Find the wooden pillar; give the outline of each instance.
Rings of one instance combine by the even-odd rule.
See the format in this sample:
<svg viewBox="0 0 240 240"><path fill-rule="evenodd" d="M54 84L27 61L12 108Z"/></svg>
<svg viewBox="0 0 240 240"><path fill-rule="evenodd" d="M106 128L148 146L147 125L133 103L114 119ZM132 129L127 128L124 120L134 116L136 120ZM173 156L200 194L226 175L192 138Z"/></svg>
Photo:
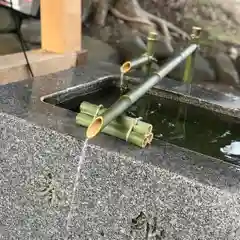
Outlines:
<svg viewBox="0 0 240 240"><path fill-rule="evenodd" d="M81 12L82 0L40 0L41 14L41 31L42 49L39 51L33 50L26 53L35 77L37 76L41 76L75 67L77 65L85 64L87 60L87 51L81 48ZM0 84L4 84L29 78L30 76L26 66L26 60L23 53L19 53L2 56L0 56Z"/></svg>
<svg viewBox="0 0 240 240"><path fill-rule="evenodd" d="M81 52L81 4L82 0L40 0L41 14L41 33L42 49L51 52L58 53L77 52Z"/></svg>

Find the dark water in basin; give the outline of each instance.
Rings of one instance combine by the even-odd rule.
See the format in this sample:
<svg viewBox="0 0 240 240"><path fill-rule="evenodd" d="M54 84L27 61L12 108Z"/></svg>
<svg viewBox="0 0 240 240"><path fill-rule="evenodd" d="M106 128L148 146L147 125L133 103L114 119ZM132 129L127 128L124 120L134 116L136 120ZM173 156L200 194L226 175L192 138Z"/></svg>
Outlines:
<svg viewBox="0 0 240 240"><path fill-rule="evenodd" d="M155 141L164 140L182 147L225 160L230 161L221 153L220 148L230 144L233 141L239 140L240 136L240 123L238 123L229 117L210 112L210 111L192 106L179 103L175 101L163 99L151 95L147 95L143 97L128 110L128 116L137 117L141 116L147 122L153 124L153 131L155 135ZM82 96L77 97L71 100L57 104L60 107L79 112L79 106L82 101L87 101L96 104L102 104L106 107L108 107L117 100L120 95L120 92L118 88L112 86L108 87L97 92ZM237 163L235 158L234 163Z"/></svg>

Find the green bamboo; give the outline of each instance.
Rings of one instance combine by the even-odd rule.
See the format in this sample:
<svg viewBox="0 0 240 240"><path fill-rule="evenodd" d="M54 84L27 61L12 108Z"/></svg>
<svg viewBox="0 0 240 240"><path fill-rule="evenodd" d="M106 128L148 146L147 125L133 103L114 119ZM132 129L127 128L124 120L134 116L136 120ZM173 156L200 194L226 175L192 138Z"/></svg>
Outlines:
<svg viewBox="0 0 240 240"><path fill-rule="evenodd" d="M129 129L122 125L115 122L116 123L111 122L108 126L104 128L102 132L107 134L118 138L126 141L142 148L146 147L146 145L151 143L152 138L152 134L146 135L142 135L133 131L130 132L128 139L126 139ZM87 127L91 124L94 118L93 116L88 115L84 113L78 113L76 117L76 122L77 124L82 126Z"/></svg>
<svg viewBox="0 0 240 240"><path fill-rule="evenodd" d="M107 109L108 108L104 108L104 106L100 105L102 106L100 109L99 107L101 106L94 104L84 101L80 104L79 111L80 109L80 112L93 116L97 113L98 107L99 109L98 114L96 115L103 114Z"/></svg>
<svg viewBox="0 0 240 240"><path fill-rule="evenodd" d="M153 57L155 49L154 50L155 42L157 39L157 33L155 32L150 32L148 37L147 40L147 49L146 53L141 56L130 61L125 62L120 68L121 73L125 73L124 74L130 71L131 69L136 68L143 66L143 70L147 73L148 73L149 75L152 63L152 62L154 59Z"/></svg>
<svg viewBox="0 0 240 240"><path fill-rule="evenodd" d="M183 79L184 83L192 83L193 78L193 74L196 57L196 53L199 48L199 47L192 53L192 54L188 56L185 63L185 67ZM191 39L190 43L193 44L197 44L199 46L199 40L201 32L201 28L195 27L193 27L192 30Z"/></svg>
<svg viewBox="0 0 240 240"><path fill-rule="evenodd" d="M168 62L162 66L160 70L147 80L145 81L139 86L137 88L130 91L126 94L122 96L109 108L101 115L95 118L95 119L89 126L86 133L87 138L93 138L99 133L112 121L121 115L132 105L148 91L161 80L171 71L187 58L191 54L195 51L198 46L197 44L192 44L173 59Z"/></svg>
<svg viewBox="0 0 240 240"><path fill-rule="evenodd" d="M193 77L192 73L193 63L192 65L193 61L193 56L191 55L187 57L185 65L184 74L183 79L184 83L191 83L192 81L192 77Z"/></svg>
<svg viewBox="0 0 240 240"><path fill-rule="evenodd" d="M135 68L141 67L142 66L148 63L153 60L152 59L151 56L148 55L148 54L144 54L138 58L136 58L130 61L125 62L120 68L121 73L125 73L124 74Z"/></svg>
<svg viewBox="0 0 240 240"><path fill-rule="evenodd" d="M147 53L149 56L153 56L155 51L155 43L157 39L157 33L155 32L150 32L147 39L148 40L147 45Z"/></svg>
<svg viewBox="0 0 240 240"><path fill-rule="evenodd" d="M97 115L101 115L108 109L103 107L101 108L97 105L89 103L90 102L82 102L80 105L80 112L83 113L87 114L94 117L97 112L98 111L98 113ZM137 133L142 134L144 135L149 133L152 132L153 127L152 124L147 123L139 120L133 127L133 131ZM112 121L119 123L124 126L128 129L132 126L135 119L127 116L125 115L120 115L119 117ZM99 107L99 111L98 110L98 109Z"/></svg>
<svg viewBox="0 0 240 240"><path fill-rule="evenodd" d="M150 32L147 39L148 40L147 43L147 53L146 53L149 57L150 55L152 60L153 60L154 55L155 51L155 43L157 39L157 33L155 32ZM152 63L152 61L149 61L149 62L145 63L147 64L143 66L143 70L146 74L148 78L149 77L151 69Z"/></svg>

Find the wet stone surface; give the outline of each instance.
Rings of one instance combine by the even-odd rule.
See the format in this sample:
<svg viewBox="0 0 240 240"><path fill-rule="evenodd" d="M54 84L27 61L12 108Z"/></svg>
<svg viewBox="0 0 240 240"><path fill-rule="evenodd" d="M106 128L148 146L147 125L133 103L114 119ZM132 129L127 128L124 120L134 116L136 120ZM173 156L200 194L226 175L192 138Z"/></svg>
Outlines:
<svg viewBox="0 0 240 240"><path fill-rule="evenodd" d="M145 163L135 158L124 156L117 152L107 151L90 144L87 149L86 159L82 167L79 185L74 203L73 219L68 239L133 239L166 239L170 240L215 239L223 240L240 238L238 229L240 213L239 191L232 192L209 184L203 184L197 181L159 167ZM69 203L75 178L76 170L82 144L74 138L31 124L10 115L1 114L0 123L1 130L0 151L1 166L0 171L1 187L0 208L1 230L1 239L63 239L66 234L66 219L69 209Z"/></svg>

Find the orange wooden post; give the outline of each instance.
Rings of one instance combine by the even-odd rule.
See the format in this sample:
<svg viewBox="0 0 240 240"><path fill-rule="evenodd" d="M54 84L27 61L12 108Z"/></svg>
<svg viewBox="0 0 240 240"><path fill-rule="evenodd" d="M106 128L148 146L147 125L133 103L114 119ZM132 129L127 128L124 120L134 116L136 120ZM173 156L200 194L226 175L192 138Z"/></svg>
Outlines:
<svg viewBox="0 0 240 240"><path fill-rule="evenodd" d="M44 75L64 70L83 64L87 61L87 51L81 48L81 12L82 0L40 0L41 14L41 31L42 49L39 51L34 50L26 52L35 77ZM22 53L18 53L2 56L0 56L0 84L26 79L30 77L26 67L26 60Z"/></svg>
<svg viewBox="0 0 240 240"><path fill-rule="evenodd" d="M59 53L76 52L81 52L82 48L81 47L81 0L40 0L41 14L41 33L42 49L51 52Z"/></svg>

